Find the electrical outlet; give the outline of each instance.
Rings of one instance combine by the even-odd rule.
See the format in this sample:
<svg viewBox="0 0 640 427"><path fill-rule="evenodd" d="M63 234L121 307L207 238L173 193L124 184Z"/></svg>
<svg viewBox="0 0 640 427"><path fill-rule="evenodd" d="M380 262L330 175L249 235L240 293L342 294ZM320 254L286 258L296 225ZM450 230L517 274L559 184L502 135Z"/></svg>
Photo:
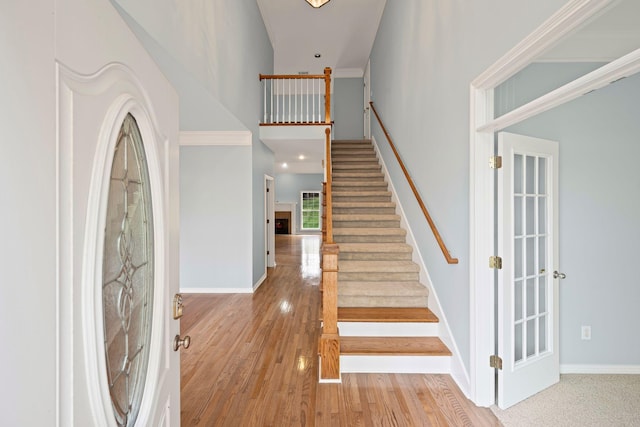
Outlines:
<svg viewBox="0 0 640 427"><path fill-rule="evenodd" d="M589 326L582 326L581 331L581 339L584 340L590 340L591 338L591 327Z"/></svg>

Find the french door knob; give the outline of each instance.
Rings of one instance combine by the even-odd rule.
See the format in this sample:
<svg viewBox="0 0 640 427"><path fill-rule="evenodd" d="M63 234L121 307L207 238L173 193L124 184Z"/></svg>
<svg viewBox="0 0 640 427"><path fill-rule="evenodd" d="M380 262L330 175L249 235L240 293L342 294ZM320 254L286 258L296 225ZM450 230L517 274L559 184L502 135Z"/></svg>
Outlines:
<svg viewBox="0 0 640 427"><path fill-rule="evenodd" d="M184 339L181 339L180 335L176 335L174 339L173 346L173 350L177 352L181 345L185 349L189 348L191 340L190 336L185 336Z"/></svg>
<svg viewBox="0 0 640 427"><path fill-rule="evenodd" d="M554 279L564 279L566 278L566 274L565 273L561 273L557 271L554 271L553 275Z"/></svg>

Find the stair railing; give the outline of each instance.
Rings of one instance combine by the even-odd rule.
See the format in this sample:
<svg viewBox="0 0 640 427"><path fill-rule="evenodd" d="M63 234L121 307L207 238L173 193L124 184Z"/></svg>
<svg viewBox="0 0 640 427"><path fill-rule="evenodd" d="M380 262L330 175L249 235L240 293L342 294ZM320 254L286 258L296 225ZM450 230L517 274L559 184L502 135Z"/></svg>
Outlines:
<svg viewBox="0 0 640 427"><path fill-rule="evenodd" d="M340 379L340 339L337 324L337 301L338 263L339 247L333 240L332 207L332 174L331 151L331 131L328 127L325 131L326 136L325 155L326 181L323 185L324 194L323 205L324 211L322 257L322 276L321 280L322 300L322 318L323 322L321 335L319 343L320 365L320 380L328 381Z"/></svg>
<svg viewBox="0 0 640 427"><path fill-rule="evenodd" d="M275 125L322 125L331 124L330 106L331 102L331 68L325 67L323 75L266 75L260 74L259 78L262 83L263 101L263 117L262 126Z"/></svg>
<svg viewBox="0 0 640 427"><path fill-rule="evenodd" d="M371 108L385 136L395 156L422 211L441 250L448 264L458 264L458 259L452 257L443 240L420 195L399 154L387 130L374 106L374 102L370 102Z"/></svg>

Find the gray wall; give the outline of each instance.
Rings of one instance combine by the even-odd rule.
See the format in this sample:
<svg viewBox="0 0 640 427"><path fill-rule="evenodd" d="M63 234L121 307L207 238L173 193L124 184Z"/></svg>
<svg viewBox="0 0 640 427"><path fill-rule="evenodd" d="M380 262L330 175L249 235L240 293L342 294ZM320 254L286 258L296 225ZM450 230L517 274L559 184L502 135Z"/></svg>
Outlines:
<svg viewBox="0 0 640 427"><path fill-rule="evenodd" d="M300 191L322 191L322 182L325 180L323 174L277 174L275 178L275 195L276 203L296 203L297 208L295 229L297 234L301 233L300 228L301 228L300 221L301 216L300 211ZM307 230L305 233L309 233Z"/></svg>
<svg viewBox="0 0 640 427"><path fill-rule="evenodd" d="M467 370L470 365L469 215L469 104L470 82L563 5L566 0L542 0L525 4L509 0L449 1L402 0L387 2L371 55L372 98L403 158L452 255L460 259L459 265L447 265L411 192L384 141L384 136L372 117L372 134L378 142L411 227Z"/></svg>
<svg viewBox="0 0 640 427"><path fill-rule="evenodd" d="M251 209L251 146L229 147L198 147L181 147L180 154L180 213L181 225L180 232L181 288L198 288L251 289L251 261L247 255L251 250L252 237L250 224L252 216Z"/></svg>
<svg viewBox="0 0 640 427"><path fill-rule="evenodd" d="M37 0L27 3L4 4L0 16L0 48L3 58L0 70L0 124L3 134L0 150L0 191L3 209L0 209L2 244L0 248L0 270L2 274L0 285L3 295L0 299L0 336L5 343L11 343L11 348L3 352L2 360L3 368L0 374L0 411L3 425L19 426L38 425L54 425L57 406L56 367L57 347L56 314L58 278L56 253L57 249L56 164L57 155L56 138L55 37L55 3L49 0ZM16 37L19 33L29 37Z"/></svg>
<svg viewBox="0 0 640 427"><path fill-rule="evenodd" d="M560 285L560 363L567 365L637 365L640 361L640 340L633 337L632 326L637 324L637 312L640 301L640 283L637 272L637 247L640 240L640 170L637 163L640 158L640 75L635 75L511 127L507 131L560 141L560 175L559 179L560 205L560 264L558 268L568 276ZM525 89L547 87L570 70L580 69L580 64L536 64L526 75L508 86L509 98L518 101ZM589 342L580 339L581 325L592 326L592 338ZM583 64L584 69L593 69L593 64Z"/></svg>
<svg viewBox="0 0 640 427"><path fill-rule="evenodd" d="M266 271L264 252L265 248L264 174L273 175L273 153L260 141L258 124L262 119L261 89L258 73L273 73L273 50L255 0L218 0L214 2L175 2L171 0L112 0L121 6L122 13L130 15L129 24L158 63L179 92L181 105L181 130L219 131L238 130L250 130L253 136L252 150L249 158L251 181L250 189L240 186L236 187L236 192L251 192L251 219L244 227L252 230L252 253L237 254L244 259L252 258L252 283L256 284ZM210 159L210 168L225 168L224 158ZM240 185L228 180L227 186ZM202 227L210 227L209 222Z"/></svg>
<svg viewBox="0 0 640 427"><path fill-rule="evenodd" d="M364 134L363 101L363 78L336 78L334 81L334 91L332 100L334 111L334 139L362 139Z"/></svg>

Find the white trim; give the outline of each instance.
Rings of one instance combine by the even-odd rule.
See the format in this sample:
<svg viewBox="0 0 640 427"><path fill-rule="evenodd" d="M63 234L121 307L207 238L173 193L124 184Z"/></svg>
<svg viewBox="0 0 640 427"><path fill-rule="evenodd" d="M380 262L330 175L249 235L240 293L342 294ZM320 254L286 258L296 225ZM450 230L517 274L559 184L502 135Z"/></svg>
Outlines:
<svg viewBox="0 0 640 427"><path fill-rule="evenodd" d="M560 374L632 374L636 375L640 374L640 365L574 365L570 364L564 365L560 364Z"/></svg>
<svg viewBox="0 0 640 427"><path fill-rule="evenodd" d="M478 128L491 120L493 113L493 89L532 62L544 51L559 42L564 36L578 28L607 8L615 4L617 0L571 0L557 12L473 81L470 88L470 216L470 283L471 341L470 345L471 389L470 399L480 406L491 406L495 400L495 373L488 365L488 358L494 351L494 283L492 271L487 268L488 256L493 250L494 243L493 226L493 187L492 170L487 167L488 158L493 152L493 133L479 131Z"/></svg>
<svg viewBox="0 0 640 427"><path fill-rule="evenodd" d="M252 288L252 292L255 292L264 282L267 278L267 272L265 267L265 271L264 273L254 284Z"/></svg>
<svg viewBox="0 0 640 427"><path fill-rule="evenodd" d="M640 48L626 55L554 90L479 127L477 132L496 132L544 112L608 85L613 82L640 72Z"/></svg>
<svg viewBox="0 0 640 427"><path fill-rule="evenodd" d="M263 190L264 198L264 211L265 215L263 224L265 225L265 263L264 278L261 279L259 284L254 286L254 290L258 288L267 274L267 268L276 266L275 257L275 178L264 173L264 186Z"/></svg>
<svg viewBox="0 0 640 427"><path fill-rule="evenodd" d="M565 36L589 21L593 17L618 1L619 0L571 0L530 34L470 83L477 89L493 89L534 61L540 54L556 44Z"/></svg>
<svg viewBox="0 0 640 427"><path fill-rule="evenodd" d="M180 290L181 293L190 294L249 294L253 293L253 288L228 288L206 287L181 287Z"/></svg>
<svg viewBox="0 0 640 427"><path fill-rule="evenodd" d="M252 145L252 133L249 131L181 131L179 145L182 146L248 146Z"/></svg>

